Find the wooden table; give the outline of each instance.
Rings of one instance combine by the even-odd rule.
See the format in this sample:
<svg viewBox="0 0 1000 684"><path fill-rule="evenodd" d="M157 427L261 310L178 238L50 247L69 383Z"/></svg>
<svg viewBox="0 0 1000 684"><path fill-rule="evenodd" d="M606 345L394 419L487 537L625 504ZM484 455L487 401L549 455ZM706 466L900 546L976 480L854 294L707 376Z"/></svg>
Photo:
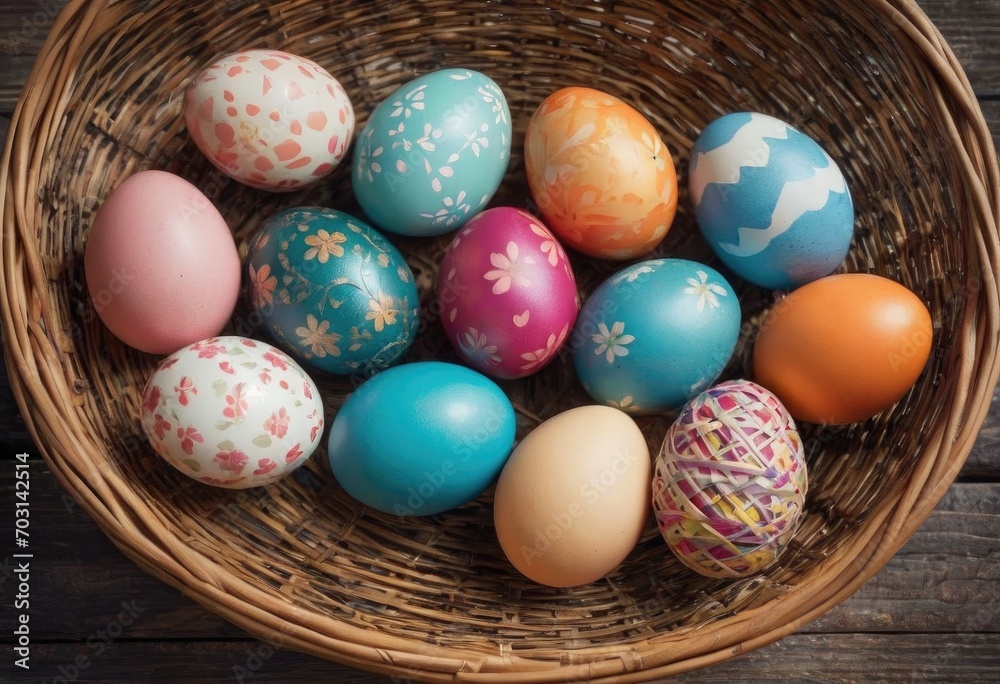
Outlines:
<svg viewBox="0 0 1000 684"><path fill-rule="evenodd" d="M23 426L4 374L0 382L0 514L9 533L13 531L15 453L27 453L31 476L31 538L34 555L30 586L31 676L14 666L13 642L16 563L7 555L1 564L0 681L269 682L303 681L382 682L388 679L275 648L251 637L145 573L124 557L55 481ZM810 681L835 682L1000 682L1000 392L965 468L937 509L894 559L853 597L791 637L726 663L677 678L681 682ZM922 0L921 5L938 25L965 66L996 137L1000 135L1000 0ZM4 138L16 100L61 0L0 0L0 141Z"/></svg>

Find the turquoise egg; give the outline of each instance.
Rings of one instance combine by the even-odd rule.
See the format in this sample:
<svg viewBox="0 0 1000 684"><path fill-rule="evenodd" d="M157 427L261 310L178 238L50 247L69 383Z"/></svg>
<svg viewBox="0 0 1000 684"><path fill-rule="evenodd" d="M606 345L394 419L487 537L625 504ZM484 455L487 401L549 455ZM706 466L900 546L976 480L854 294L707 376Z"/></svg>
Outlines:
<svg viewBox="0 0 1000 684"><path fill-rule="evenodd" d="M458 228L487 205L502 181L509 161L512 133L509 107L501 88L487 76L469 69L451 68L427 73L405 84L380 103L359 135L354 147L352 167L352 185L355 196L366 216L378 227L389 232L412 236L440 235Z"/></svg>
<svg viewBox="0 0 1000 684"><path fill-rule="evenodd" d="M289 354L319 370L334 374L374 373L395 363L413 342L419 322L419 299L413 275L401 253L370 225L348 214L327 208L299 207L281 211L270 218L254 239L248 258L249 295L254 317L259 318L278 346Z"/></svg>
<svg viewBox="0 0 1000 684"><path fill-rule="evenodd" d="M814 139L778 119L760 113L740 112L720 117L706 126L692 148L689 178L689 186L699 228L721 261L739 277L768 289L790 289L835 272L845 259L853 239L854 213L851 195L839 167Z"/></svg>
<svg viewBox="0 0 1000 684"><path fill-rule="evenodd" d="M486 376L461 365L430 361L399 365L370 378L348 397L334 419L329 436L328 452L332 473L351 497L376 510L400 516L421 516L439 513L471 501L488 488L501 471L513 447L516 425L514 409L502 390Z"/></svg>
<svg viewBox="0 0 1000 684"><path fill-rule="evenodd" d="M682 259L656 259L637 263L619 272L600 285L585 302L569 342L576 372L584 387L595 400L633 414L652 414L676 408L711 385L726 367L734 351L741 328L741 308L735 292L723 276L709 266Z"/></svg>

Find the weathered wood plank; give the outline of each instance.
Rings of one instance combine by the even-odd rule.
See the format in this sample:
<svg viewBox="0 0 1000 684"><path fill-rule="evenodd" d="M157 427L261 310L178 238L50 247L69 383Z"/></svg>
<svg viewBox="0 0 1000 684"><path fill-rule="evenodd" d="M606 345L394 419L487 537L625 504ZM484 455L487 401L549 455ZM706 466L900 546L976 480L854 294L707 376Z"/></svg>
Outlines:
<svg viewBox="0 0 1000 684"><path fill-rule="evenodd" d="M992 479L1000 480L1000 386L994 394L991 407L975 443L961 472L960 478ZM1000 115L1000 102L996 102L994 109L994 113ZM993 129L1000 135L1000 121Z"/></svg>
<svg viewBox="0 0 1000 684"><path fill-rule="evenodd" d="M5 361L0 353L0 441L12 444L30 444L31 438L16 403L11 389ZM0 119L0 145L2 145L4 129L6 123L5 119Z"/></svg>
<svg viewBox="0 0 1000 684"><path fill-rule="evenodd" d="M997 58L996 36L1000 30L1000 4L993 0L918 0L919 5L938 28L960 60L977 94L995 94L1000 92L1000 62Z"/></svg>
<svg viewBox="0 0 1000 684"><path fill-rule="evenodd" d="M825 635L798 634L723 663L665 680L679 684L758 682L864 682L868 684L915 682L950 684L957 682L984 682L1000 680L1000 635L869 635L865 634ZM122 626L120 639L111 640L107 624L102 634L95 632L78 643L35 643L31 649L31 681L55 681L104 682L172 682L195 681L205 684L306 681L335 681L344 684L408 683L413 680L404 673L393 677L371 674L258 642L138 642L125 639L131 627ZM4 658L0 671L12 678L19 674L9 658ZM112 624L111 633L119 632Z"/></svg>
<svg viewBox="0 0 1000 684"><path fill-rule="evenodd" d="M806 632L1000 632L1000 484L955 484L949 491L936 509L902 549L864 586L852 597L804 628Z"/></svg>
<svg viewBox="0 0 1000 684"><path fill-rule="evenodd" d="M980 105L983 111L984 117L993 135L994 146L1000 150L1000 98L987 100L980 100Z"/></svg>
<svg viewBox="0 0 1000 684"><path fill-rule="evenodd" d="M911 682L953 684L957 682L987 682L1000 680L1000 635L951 635L923 634L919 635L869 634L820 635L796 634L779 642L715 666L680 676L676 680L677 684L757 682L832 682L873 684Z"/></svg>
<svg viewBox="0 0 1000 684"><path fill-rule="evenodd" d="M0 16L0 59L4 65L0 73L0 111L5 112L11 111L33 65L35 57L39 52L56 17L67 0L7 0Z"/></svg>

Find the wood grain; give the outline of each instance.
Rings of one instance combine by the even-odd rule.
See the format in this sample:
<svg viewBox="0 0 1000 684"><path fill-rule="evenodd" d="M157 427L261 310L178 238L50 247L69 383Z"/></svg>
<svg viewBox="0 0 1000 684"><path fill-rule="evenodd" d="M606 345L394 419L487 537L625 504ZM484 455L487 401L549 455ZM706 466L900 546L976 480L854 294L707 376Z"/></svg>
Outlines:
<svg viewBox="0 0 1000 684"><path fill-rule="evenodd" d="M960 477L965 480L975 479L984 480L993 480L1000 479L1000 388L995 393L990 412L969 455ZM1000 122L991 129L1000 133ZM1000 115L1000 102L996 109Z"/></svg>
<svg viewBox="0 0 1000 684"><path fill-rule="evenodd" d="M4 3L4 11L0 16L0 59L5 64L0 80L0 112L8 112L13 110L13 106L34 62L34 58L38 53L53 22L64 4L66 0L14 0Z"/></svg>
<svg viewBox="0 0 1000 684"><path fill-rule="evenodd" d="M993 133L994 146L1000 148L1000 99L995 99L985 100L981 99L980 103L984 116L990 129Z"/></svg>
<svg viewBox="0 0 1000 684"><path fill-rule="evenodd" d="M81 509L64 493L42 462L13 406L5 370L0 372L0 515L10 521L13 506L11 453L24 450L32 454L32 530L37 532L32 579L32 682L60 677L68 681L231 682L337 681L352 684L395 681L285 650L252 638L142 571L120 553ZM1000 681L1000 391L958 482L904 548L853 597L783 641L675 680L681 684L707 682L923 682ZM996 0L923 0L919 2L959 56L978 95L996 142L1000 145L1000 65L995 38L1000 34L1000 3ZM0 140L4 139L13 106L62 0L4 0L0 21ZM23 679L9 657L14 616L9 609L0 612L1 682ZM10 555L0 559L0 585L6 606L14 581Z"/></svg>
<svg viewBox="0 0 1000 684"><path fill-rule="evenodd" d="M997 57L997 35L1000 30L1000 4L994 0L920 0L918 3L944 36L955 53L959 56L978 96L1000 93L1000 61Z"/></svg>
<svg viewBox="0 0 1000 684"><path fill-rule="evenodd" d="M955 484L932 514L897 555L871 580L852 597L806 627L805 632L1000 632L1000 502L1000 484Z"/></svg>

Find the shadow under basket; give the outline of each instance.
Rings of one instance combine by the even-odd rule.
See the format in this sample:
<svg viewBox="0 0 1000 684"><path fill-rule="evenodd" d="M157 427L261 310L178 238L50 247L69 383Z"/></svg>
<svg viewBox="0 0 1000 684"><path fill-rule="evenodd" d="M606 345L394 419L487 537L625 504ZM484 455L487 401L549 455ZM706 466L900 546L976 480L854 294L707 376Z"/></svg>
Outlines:
<svg viewBox="0 0 1000 684"><path fill-rule="evenodd" d="M668 2L586 0L321 2L313 0L235 0L178 4L164 0L70 0L45 43L11 123L2 166L2 305L6 355L15 396L46 463L118 547L144 569L260 639L360 668L425 681L644 681L719 662L789 634L845 599L881 568L925 519L959 471L989 407L998 371L998 164L992 140L965 74L941 36L912 1ZM508 175L493 203L529 206L521 151L527 119L545 96L563 85L590 85L617 95L650 118L671 151L680 175L680 213L657 253L716 263L695 225L685 185L691 146L705 124L726 112L748 110L771 114L807 132L839 162L853 194L857 218L854 244L841 270L878 273L903 283L928 304L935 329L930 361L913 389L895 406L866 422L833 429L802 425L811 484L803 522L777 566L735 582L698 577L673 558L651 521L636 550L607 579L573 589L550 589L525 580L505 559L492 528L492 492L444 515L403 519L366 510L347 496L330 475L322 446L307 466L273 486L245 491L216 490L185 478L153 453L139 427L139 395L160 359L125 347L102 326L87 295L81 262L95 208L119 182L140 169L171 170L199 186L220 208L245 256L249 238L268 215L284 207L314 203L356 213L346 162L325 183L296 193L274 196L226 180L197 150L183 128L182 91L199 70L221 55L251 46L281 49L318 61L340 80L352 97L360 126L382 98L418 74L452 65L484 71L504 89L511 108L515 135ZM535 377L502 384L517 409L519 439L548 416L589 401L563 357ZM389 237L406 254L420 289L425 324L407 359L455 359L434 316L432 285L449 236L424 240ZM743 376L753 330L775 295L734 281L743 305L744 331L736 356L720 380ZM572 257L583 296L622 265ZM330 422L352 386L348 380L317 376ZM640 420L654 454L673 415ZM259 335L242 303L226 332Z"/></svg>

